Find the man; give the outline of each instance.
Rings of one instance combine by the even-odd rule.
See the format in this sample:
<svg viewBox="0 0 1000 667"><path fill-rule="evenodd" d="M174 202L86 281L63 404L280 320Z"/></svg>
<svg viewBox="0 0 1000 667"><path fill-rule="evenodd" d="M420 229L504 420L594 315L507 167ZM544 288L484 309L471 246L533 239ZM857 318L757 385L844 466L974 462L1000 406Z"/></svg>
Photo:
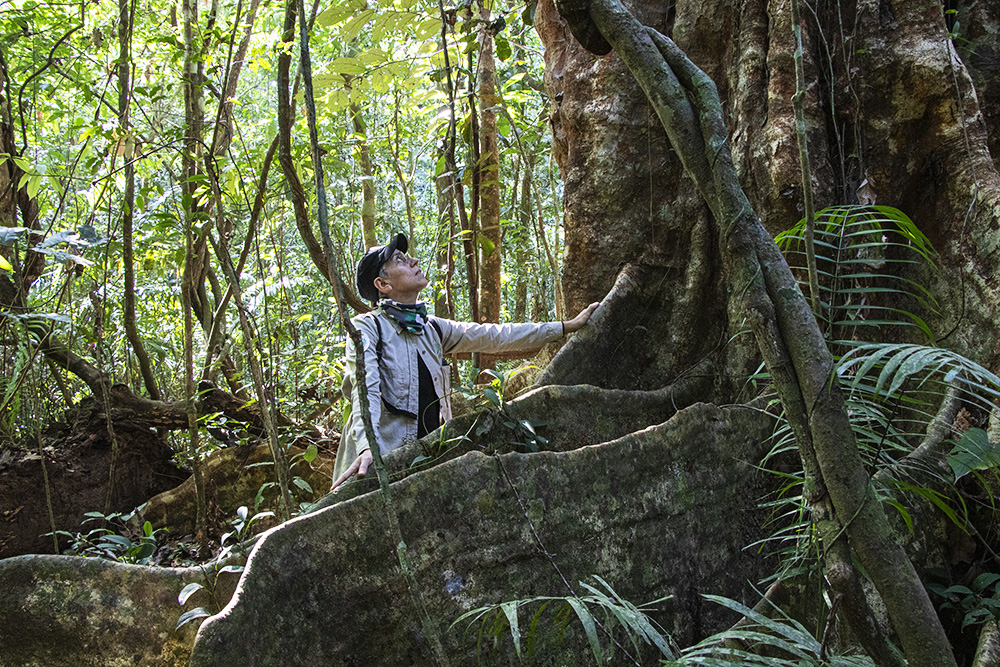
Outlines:
<svg viewBox="0 0 1000 667"><path fill-rule="evenodd" d="M500 352L533 349L581 328L599 304L593 303L571 320L561 323L481 324L460 322L428 316L425 303L419 301L419 293L428 283L415 258L407 256L408 242L404 234L398 234L386 245L370 249L359 262L357 269L357 285L360 295L378 306L373 312L352 318L362 335L370 412L382 456L404 444L432 432L450 418L450 377L445 355L466 352ZM361 419L353 341L347 339L344 393L351 396L352 410L343 432L334 470L332 491L353 475L365 476L373 458Z"/></svg>

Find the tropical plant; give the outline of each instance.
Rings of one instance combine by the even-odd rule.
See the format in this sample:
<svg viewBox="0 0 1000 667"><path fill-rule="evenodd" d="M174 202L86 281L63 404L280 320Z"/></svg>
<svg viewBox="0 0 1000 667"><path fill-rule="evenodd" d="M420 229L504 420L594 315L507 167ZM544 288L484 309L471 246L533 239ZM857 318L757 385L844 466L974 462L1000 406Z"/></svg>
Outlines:
<svg viewBox="0 0 1000 667"><path fill-rule="evenodd" d="M544 422L517 418L511 412L508 400L508 384L516 375L536 367L525 366L508 371L485 370L481 373L491 379L489 383L480 387L473 385L461 387L456 390L467 395L473 404L493 411L502 426L511 433L511 439L506 443L529 452L537 452L547 444L547 439L537 433L537 429L545 425ZM494 420L484 419L477 423L474 435L479 436L493 428Z"/></svg>
<svg viewBox="0 0 1000 667"><path fill-rule="evenodd" d="M966 493L957 484L969 472L978 475L1000 463L1000 453L980 428L958 434L951 425L961 407L969 414L990 415L1000 394L1000 377L959 354L933 345L935 336L923 318L907 307L933 314L936 306L927 289L917 281L901 277L902 270L921 266L925 277L936 271L936 255L927 240L904 214L888 207L836 207L820 212L816 243L823 303L818 313L832 348L841 352L832 381L841 385L855 438L870 471L878 499L895 510L911 533L915 526L904 494L934 506L959 529L980 539L988 549L988 538L977 534L971 522ZM789 425L779 418L772 450L765 462L783 479L781 490L765 504L773 510L774 533L762 542L775 549L784 562L773 579L795 576L814 577L822 558L803 491L804 473L784 456L796 447ZM965 613L964 624L989 620L993 597L978 590L938 586L945 603ZM863 338L887 327L916 328L932 345L864 342ZM804 289L802 222L778 237L791 262L799 268L800 286ZM985 509L996 514L995 503L987 500Z"/></svg>
<svg viewBox="0 0 1000 667"><path fill-rule="evenodd" d="M241 574L245 569L243 565L235 564L222 565L234 555L245 555L252 533L251 528L254 523L262 519L274 516L274 512L260 512L251 516L246 505L238 508L236 517L229 521L234 529L223 534L220 540L222 548L211 564L201 566L209 586L200 582L191 582L184 586L178 596L178 604L183 607L194 594L201 590L207 590L217 611L221 606L215 592L219 577L226 573ZM192 621L210 616L212 612L202 606L182 612L174 628L179 628Z"/></svg>
<svg viewBox="0 0 1000 667"><path fill-rule="evenodd" d="M711 636L694 646L684 650L678 659L663 663L672 667L704 666L709 667L730 667L735 664L751 667L867 667L875 665L868 656L831 654L830 649L808 632L803 625L779 611L780 619L773 619L733 600L717 596L705 595L707 599L739 613L747 622ZM736 644L746 648L733 648Z"/></svg>
<svg viewBox="0 0 1000 667"><path fill-rule="evenodd" d="M588 591L589 595L551 596L540 596L483 606L464 613L453 622L449 629L466 622L466 632L479 625L477 649L481 651L483 637L485 633L499 641L509 633L518 659L532 657L535 653L538 636L543 619L547 619L553 631L557 630L561 642L570 616L576 618L585 636L596 665L607 664L618 650L635 663L644 646L654 646L664 658L674 658L678 651L669 636L647 613L669 598L665 597L638 606L620 597L606 581L597 575L592 575L596 585L580 582L580 586ZM519 610L523 607L537 607L529 622L523 650ZM631 645L634 654L615 637L616 630L620 630Z"/></svg>
<svg viewBox="0 0 1000 667"><path fill-rule="evenodd" d="M130 530L127 524L142 508L138 508L135 512L127 514L117 513L105 514L95 511L85 513L83 524L99 521L102 525L85 533L59 530L54 534L69 539L70 543L65 553L69 555L100 558L125 563L146 565L152 562L157 549L157 535L164 532L160 529L153 529L149 521L144 522L138 535L135 530Z"/></svg>
<svg viewBox="0 0 1000 667"><path fill-rule="evenodd" d="M911 265L921 265L936 270L937 255L928 239L904 212L889 206L831 206L816 213L814 242L821 302L820 323L828 339L832 340L835 335L846 340L866 338L865 327L914 326L932 343L936 337L925 320L927 314L937 313L937 304L931 292L923 285L909 278L901 277L899 269ZM799 284L807 290L805 239L805 218L791 228L777 235L775 239L793 269L800 277ZM908 309L900 303L915 306Z"/></svg>

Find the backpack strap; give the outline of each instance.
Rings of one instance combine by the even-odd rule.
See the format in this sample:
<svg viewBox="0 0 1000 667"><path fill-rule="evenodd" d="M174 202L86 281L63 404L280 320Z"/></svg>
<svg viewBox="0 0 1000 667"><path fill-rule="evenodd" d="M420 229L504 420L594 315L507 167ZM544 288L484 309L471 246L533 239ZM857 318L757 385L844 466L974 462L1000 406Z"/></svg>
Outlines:
<svg viewBox="0 0 1000 667"><path fill-rule="evenodd" d="M439 324L436 320L428 318L428 321L436 332L442 347L442 354L443 352L443 334Z"/></svg>
<svg viewBox="0 0 1000 667"><path fill-rule="evenodd" d="M373 321L376 327L377 331L376 354L379 367L381 367L384 345L382 329L378 316L372 311L370 314Z"/></svg>

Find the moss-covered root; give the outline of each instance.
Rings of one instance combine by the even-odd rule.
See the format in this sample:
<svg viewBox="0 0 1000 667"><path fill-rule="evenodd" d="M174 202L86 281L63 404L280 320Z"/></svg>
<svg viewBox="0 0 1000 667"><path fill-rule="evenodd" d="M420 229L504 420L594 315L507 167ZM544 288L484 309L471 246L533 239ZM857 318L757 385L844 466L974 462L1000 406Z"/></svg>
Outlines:
<svg viewBox="0 0 1000 667"><path fill-rule="evenodd" d="M192 622L176 631L176 623L184 610L178 603L177 596L189 582L207 583L202 568L156 568L123 564L91 558L29 555L0 560L0 665L23 667L50 667L54 665L72 665L76 667L111 667L139 665L146 667L185 667L188 663L197 624ZM226 603L235 588L236 575L223 574L215 593L217 603ZM213 606L208 591L194 593L185 608Z"/></svg>
<svg viewBox="0 0 1000 667"><path fill-rule="evenodd" d="M572 586L598 573L626 598L640 603L667 594L675 596L655 617L682 644L731 624L727 611L700 598L699 592L713 592L748 601L754 594L748 585L770 571L774 564L745 546L762 537L756 501L764 492L754 463L760 456L773 422L759 411L698 404L677 413L671 420L612 441L563 452L509 453L495 457L474 451L393 483L393 496L421 595L438 626L447 628L461 613L488 603L539 595L565 595L569 593L553 563ZM202 624L192 656L191 667L275 665L432 665L388 532L378 493L368 493L287 523L265 534L253 553L237 594L226 610ZM557 646L558 628L537 631L553 664L582 664L589 659L586 639ZM457 627L444 637L451 665L477 665L476 634ZM508 655L496 656L483 642L482 664L509 664Z"/></svg>

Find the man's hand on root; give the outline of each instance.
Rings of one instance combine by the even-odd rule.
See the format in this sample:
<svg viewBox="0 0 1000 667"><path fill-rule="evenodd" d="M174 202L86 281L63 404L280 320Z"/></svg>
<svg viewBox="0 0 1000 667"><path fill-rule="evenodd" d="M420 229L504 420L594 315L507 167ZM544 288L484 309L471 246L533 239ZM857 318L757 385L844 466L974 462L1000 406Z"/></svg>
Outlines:
<svg viewBox="0 0 1000 667"><path fill-rule="evenodd" d="M367 471L373 460L370 450L367 450L360 454L348 469L333 481L330 491L333 492L344 482L356 473L359 478L366 476Z"/></svg>
<svg viewBox="0 0 1000 667"><path fill-rule="evenodd" d="M582 328L588 321L593 313L601 303L595 302L588 306L572 319L562 323L564 335L575 332Z"/></svg>

